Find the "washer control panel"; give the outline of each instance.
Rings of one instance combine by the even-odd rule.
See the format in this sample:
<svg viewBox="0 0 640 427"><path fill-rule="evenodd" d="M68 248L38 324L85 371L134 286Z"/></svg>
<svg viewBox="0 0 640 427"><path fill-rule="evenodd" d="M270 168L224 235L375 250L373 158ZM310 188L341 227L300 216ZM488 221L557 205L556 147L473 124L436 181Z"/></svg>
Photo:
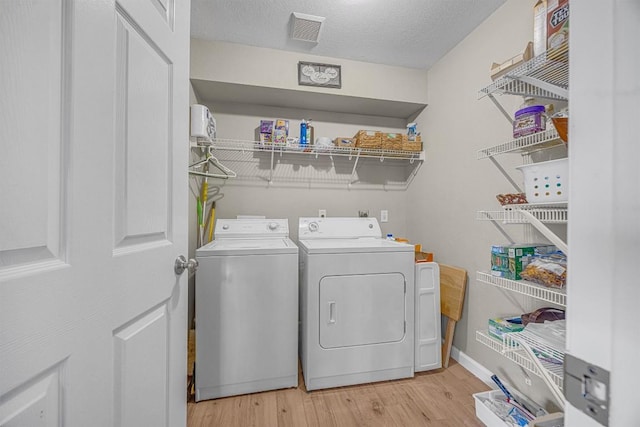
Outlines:
<svg viewBox="0 0 640 427"><path fill-rule="evenodd" d="M288 223L288 219L262 219L244 218L242 219L219 219L216 221L215 234L215 239L235 238L288 237L289 233Z"/></svg>

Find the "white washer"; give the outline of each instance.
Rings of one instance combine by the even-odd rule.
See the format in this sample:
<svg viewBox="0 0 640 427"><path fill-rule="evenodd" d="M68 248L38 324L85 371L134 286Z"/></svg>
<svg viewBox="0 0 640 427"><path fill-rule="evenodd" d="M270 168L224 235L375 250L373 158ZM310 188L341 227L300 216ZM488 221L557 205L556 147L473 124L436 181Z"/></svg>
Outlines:
<svg viewBox="0 0 640 427"><path fill-rule="evenodd" d="M300 275L301 360L306 388L310 390L409 377L414 375L414 246L383 239L376 218L299 218Z"/></svg>
<svg viewBox="0 0 640 427"><path fill-rule="evenodd" d="M298 248L288 237L288 223L286 219L218 219L215 231L216 240L196 250L199 267L196 274L196 368L195 373L196 401L221 397L298 386Z"/></svg>

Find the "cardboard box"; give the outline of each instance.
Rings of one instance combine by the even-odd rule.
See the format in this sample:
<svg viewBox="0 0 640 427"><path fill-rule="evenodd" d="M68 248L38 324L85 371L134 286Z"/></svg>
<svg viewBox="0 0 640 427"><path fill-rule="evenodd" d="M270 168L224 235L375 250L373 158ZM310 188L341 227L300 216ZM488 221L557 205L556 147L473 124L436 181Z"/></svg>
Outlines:
<svg viewBox="0 0 640 427"><path fill-rule="evenodd" d="M547 43L547 0L538 0L533 9L534 21L533 29L534 27L533 40L533 55L536 56L540 55L546 51Z"/></svg>
<svg viewBox="0 0 640 427"><path fill-rule="evenodd" d="M502 340L504 339L504 335L508 333L519 332L524 330L524 326L520 317L521 316L511 316L513 317L501 318L495 318L489 319L489 329L488 331L490 335L497 339Z"/></svg>
<svg viewBox="0 0 640 427"><path fill-rule="evenodd" d="M547 58L553 58L560 55L565 49L560 47L565 45L569 39L569 0L548 0L547 7Z"/></svg>
<svg viewBox="0 0 640 427"><path fill-rule="evenodd" d="M258 129L258 139L261 145L265 145L273 143L274 121L272 120L262 119L264 120L260 120L260 125Z"/></svg>
<svg viewBox="0 0 640 427"><path fill-rule="evenodd" d="M517 55L516 55L500 64L496 63L492 63L490 71L490 76L492 80L494 80L503 75L516 68L529 60L533 57L533 43L529 42L523 51ZM544 42L546 43L546 39Z"/></svg>
<svg viewBox="0 0 640 427"><path fill-rule="evenodd" d="M260 133L259 142L262 144L271 144L273 141L273 135L270 133Z"/></svg>
<svg viewBox="0 0 640 427"><path fill-rule="evenodd" d="M274 129L274 121L272 120L261 120L260 123L260 132L258 133L265 134L272 134Z"/></svg>
<svg viewBox="0 0 640 427"><path fill-rule="evenodd" d="M286 141L289 133L289 121L282 119L277 119L274 126L273 143L276 145L286 145Z"/></svg>
<svg viewBox="0 0 640 427"><path fill-rule="evenodd" d="M281 119L277 119L274 126L274 130L279 130L284 131L286 136L290 135L289 134L289 121L287 120Z"/></svg>
<svg viewBox="0 0 640 427"><path fill-rule="evenodd" d="M513 245L494 245L491 249L491 274L497 277L501 277L512 280L521 280L521 273L529 263L534 255L548 254L557 250L554 245L542 244L515 244Z"/></svg>
<svg viewBox="0 0 640 427"><path fill-rule="evenodd" d="M427 262L433 262L433 253L419 251L415 251L415 261L416 263Z"/></svg>

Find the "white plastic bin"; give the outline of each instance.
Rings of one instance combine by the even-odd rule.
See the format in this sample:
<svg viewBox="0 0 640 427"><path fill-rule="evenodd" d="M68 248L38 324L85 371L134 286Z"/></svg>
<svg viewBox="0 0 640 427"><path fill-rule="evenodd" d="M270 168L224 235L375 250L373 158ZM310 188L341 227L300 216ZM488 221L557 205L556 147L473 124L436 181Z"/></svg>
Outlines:
<svg viewBox="0 0 640 427"><path fill-rule="evenodd" d="M490 408L484 402L505 396L500 390L493 390L474 394L476 417L488 427L504 427L509 425L502 420L499 416L492 412Z"/></svg>
<svg viewBox="0 0 640 427"><path fill-rule="evenodd" d="M486 402L492 400L506 400L504 395L499 389L490 391L473 394L475 402L476 417L488 427L509 427L512 425L504 421L487 406ZM529 405L539 410L539 414L547 414L544 410L537 405L527 400ZM516 398L522 401L522 397L515 393Z"/></svg>
<svg viewBox="0 0 640 427"><path fill-rule="evenodd" d="M524 165L516 167L523 172L525 191L528 203L539 203L564 202L568 201L568 158L561 159Z"/></svg>

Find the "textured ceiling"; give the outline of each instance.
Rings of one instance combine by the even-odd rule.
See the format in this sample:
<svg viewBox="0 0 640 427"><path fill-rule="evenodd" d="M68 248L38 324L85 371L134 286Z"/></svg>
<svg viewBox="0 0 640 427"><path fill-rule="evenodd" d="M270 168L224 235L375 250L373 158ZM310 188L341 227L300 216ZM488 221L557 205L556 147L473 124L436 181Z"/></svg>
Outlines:
<svg viewBox="0 0 640 427"><path fill-rule="evenodd" d="M506 1L503 0L192 0L191 25L191 34L194 38L243 44L345 59L423 69L428 69ZM292 11L325 17L318 44L289 39L290 18Z"/></svg>

